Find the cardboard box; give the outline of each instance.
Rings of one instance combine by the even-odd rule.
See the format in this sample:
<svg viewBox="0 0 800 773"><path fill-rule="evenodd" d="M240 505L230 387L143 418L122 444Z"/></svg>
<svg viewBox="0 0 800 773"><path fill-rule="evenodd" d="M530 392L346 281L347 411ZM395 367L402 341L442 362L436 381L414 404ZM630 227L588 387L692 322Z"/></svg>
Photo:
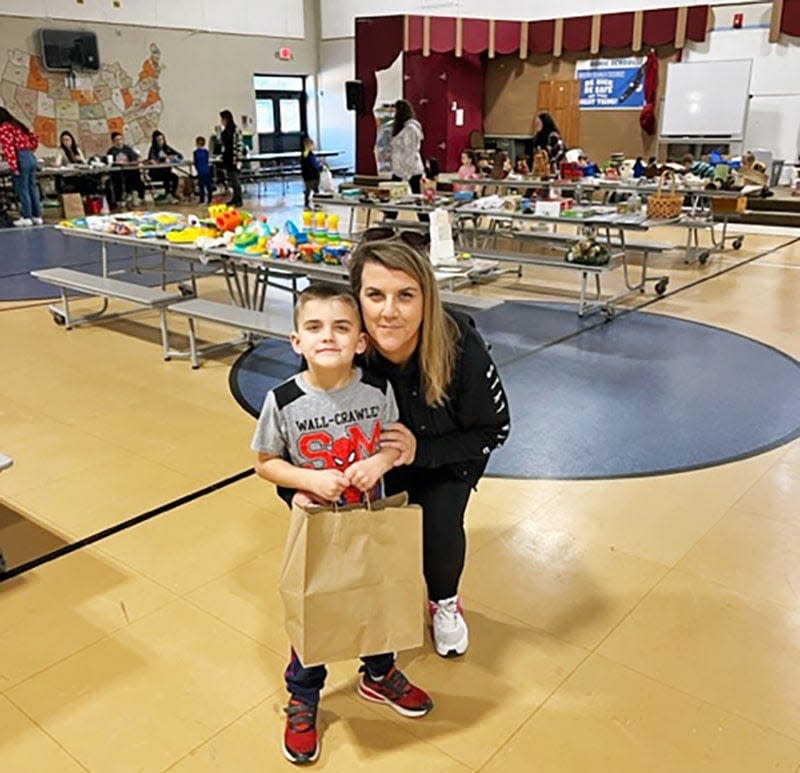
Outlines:
<svg viewBox="0 0 800 773"><path fill-rule="evenodd" d="M747 204L747 197L743 196L737 197L711 197L711 209L713 214L731 214L744 212Z"/></svg>

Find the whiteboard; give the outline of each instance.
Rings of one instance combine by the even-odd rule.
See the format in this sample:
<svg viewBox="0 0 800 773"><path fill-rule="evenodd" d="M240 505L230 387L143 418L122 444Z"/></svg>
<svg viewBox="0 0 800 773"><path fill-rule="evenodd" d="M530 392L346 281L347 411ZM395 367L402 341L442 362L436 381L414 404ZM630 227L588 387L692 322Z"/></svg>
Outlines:
<svg viewBox="0 0 800 773"><path fill-rule="evenodd" d="M752 60L736 60L670 63L668 67L660 136L666 138L723 138L740 141L744 135L750 92Z"/></svg>

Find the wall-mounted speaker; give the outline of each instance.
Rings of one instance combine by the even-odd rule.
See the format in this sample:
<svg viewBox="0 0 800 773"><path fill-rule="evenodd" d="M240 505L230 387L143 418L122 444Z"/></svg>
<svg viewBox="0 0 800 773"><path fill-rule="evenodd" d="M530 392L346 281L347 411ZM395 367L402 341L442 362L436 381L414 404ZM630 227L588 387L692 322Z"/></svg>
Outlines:
<svg viewBox="0 0 800 773"><path fill-rule="evenodd" d="M346 106L348 110L356 111L360 116L366 112L364 86L363 82L359 80L345 81L346 99Z"/></svg>

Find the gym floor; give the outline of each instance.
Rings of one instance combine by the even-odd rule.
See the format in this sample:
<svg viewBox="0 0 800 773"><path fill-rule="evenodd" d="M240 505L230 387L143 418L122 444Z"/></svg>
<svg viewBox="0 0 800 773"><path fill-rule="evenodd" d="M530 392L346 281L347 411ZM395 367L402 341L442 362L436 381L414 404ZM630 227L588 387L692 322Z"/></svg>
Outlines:
<svg viewBox="0 0 800 773"><path fill-rule="evenodd" d="M16 462L0 475L0 543L12 567L140 515L155 512L154 517L0 583L0 751L5 771L263 771L289 767L280 751L285 695L282 676L288 652L277 585L287 518L270 485L252 476L230 480L253 466L249 443L255 420L234 401L227 379L239 352L224 352L192 371L187 361L161 361L157 315L150 312L67 331L55 325L40 300L0 303L0 449ZM437 707L423 720L407 720L355 696L356 662L333 664L321 707L322 755L314 767L327 770L429 771L800 771L800 440L737 461L671 474L584 480L485 477L468 508L469 552L462 590L472 647L462 659L441 660L429 644L399 657L405 672L432 694ZM738 333L798 359L800 351L800 241L791 233L752 229L740 251L712 255L707 266L685 265L679 255L656 261L672 279L668 295L641 309ZM539 270L467 291L509 299L542 297L531 291L550 278ZM217 277L202 279L205 294L226 297ZM207 340L224 340L231 332L208 324L201 329ZM300 209L295 189L274 216ZM176 344L186 328L176 320ZM653 239L675 240L665 230Z"/></svg>

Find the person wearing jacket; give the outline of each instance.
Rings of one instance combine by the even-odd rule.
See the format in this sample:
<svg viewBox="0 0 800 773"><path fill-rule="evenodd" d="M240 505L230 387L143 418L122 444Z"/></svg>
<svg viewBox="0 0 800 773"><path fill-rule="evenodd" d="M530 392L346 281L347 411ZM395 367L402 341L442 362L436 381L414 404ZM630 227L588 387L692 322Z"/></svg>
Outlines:
<svg viewBox="0 0 800 773"><path fill-rule="evenodd" d="M542 149L547 152L552 173L557 173L561 162L564 158L566 151L566 146L559 130L552 116L546 112L541 112L536 116L535 123L534 149Z"/></svg>
<svg viewBox="0 0 800 773"><path fill-rule="evenodd" d="M232 190L231 198L227 205L239 207L243 205L241 184L239 178L239 165L241 153L241 134L236 125L231 111L226 109L220 112L220 117L222 124L220 139L222 146L222 164L225 171L226 178Z"/></svg>
<svg viewBox="0 0 800 773"><path fill-rule="evenodd" d="M36 178L36 174L38 163L34 152L38 147L38 136L24 124L13 116L6 108L0 106L0 149L11 170L13 187L20 206L20 217L12 224L17 227L39 225L43 223L40 199Z"/></svg>
<svg viewBox="0 0 800 773"><path fill-rule="evenodd" d="M421 144L423 137L422 127L415 117L411 103L404 99L399 99L395 104L395 114L392 128L391 149L391 163L392 179L396 181L407 181L413 194L421 194L421 181L425 170L421 155ZM397 212L385 212L385 217L392 219L397 218ZM420 215L419 220L428 221L428 215Z"/></svg>
<svg viewBox="0 0 800 773"><path fill-rule="evenodd" d="M380 444L401 451L395 468L383 477L387 495L407 490L410 501L423 507L423 559L435 648L441 656L464 654L468 646L468 631L457 593L467 551L463 517L471 492L482 476L491 453L507 439L510 427L510 411L501 380L486 346L466 315L444 309L429 259L399 237L383 238L393 232L388 228L368 230L349 262L351 285L359 301L369 346L363 363L368 373L388 379L397 398L400 421L383 430ZM303 492L281 492L285 497L298 496L303 503Z"/></svg>
<svg viewBox="0 0 800 773"><path fill-rule="evenodd" d="M161 164L181 161L184 156L167 144L165 136L161 131L155 130L152 134L152 140L148 155L148 162ZM179 179L171 168L148 169L150 180L163 183L165 188L165 201L173 204L178 202L177 191L179 183Z"/></svg>
<svg viewBox="0 0 800 773"><path fill-rule="evenodd" d="M124 135L118 131L113 131L111 135L112 146L106 151L106 155L112 158L115 169L111 175L111 199L108 203L113 206L122 205L135 191L138 195L140 205L144 203L145 189L139 168L131 169L124 169L125 165L138 164L139 160L139 153L133 148L125 143Z"/></svg>

